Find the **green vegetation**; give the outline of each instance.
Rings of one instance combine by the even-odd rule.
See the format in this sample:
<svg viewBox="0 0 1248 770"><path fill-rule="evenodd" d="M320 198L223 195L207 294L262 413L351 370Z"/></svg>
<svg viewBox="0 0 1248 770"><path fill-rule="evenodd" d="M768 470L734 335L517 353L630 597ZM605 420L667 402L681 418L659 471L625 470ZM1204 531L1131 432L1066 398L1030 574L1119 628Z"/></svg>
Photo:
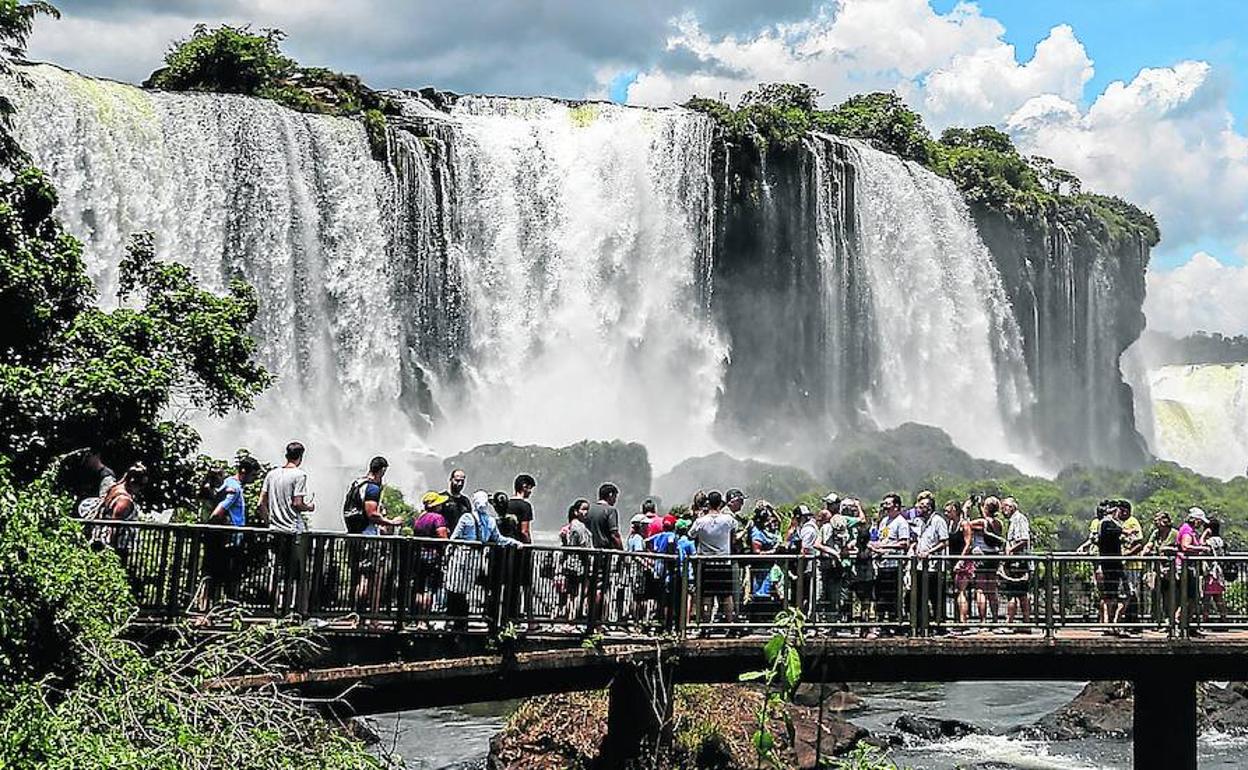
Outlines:
<svg viewBox="0 0 1248 770"><path fill-rule="evenodd" d="M1078 178L1043 157L1024 157L1017 151L1008 135L991 126L946 129L937 141L932 139L919 114L907 107L897 94L880 92L853 96L828 111L817 108L820 92L805 84L764 84L744 95L735 109L723 101L694 97L684 107L707 114L720 125L731 142L752 142L763 149L798 145L813 131L862 140L881 150L918 163L953 181L971 204L1020 218L1059 216L1078 225L1101 228L1109 240L1139 236L1152 246L1161 239L1154 217L1124 200L1082 192Z"/></svg>
<svg viewBox="0 0 1248 770"><path fill-rule="evenodd" d="M87 549L81 529L65 520L73 501L55 494L46 478L16 488L0 466L0 767L9 768L220 768L382 767L382 763L337 727L296 703L269 692L244 692L213 686L221 675L273 671L312 648L306 632L293 628L263 628L221 637L209 643L181 641L147 652L125 640L132 605L125 574L114 552Z"/></svg>
<svg viewBox="0 0 1248 770"><path fill-rule="evenodd" d="M387 151L385 115L398 110L390 100L366 87L358 77L319 67L303 67L281 51L280 45L286 36L281 30L268 28L254 31L248 26L237 27L226 25L212 28L199 24L189 37L174 42L165 56L165 65L150 76L144 85L171 91L196 91L239 94L270 99L297 111L344 116L359 116L367 132L374 157L384 161Z"/></svg>
<svg viewBox="0 0 1248 770"><path fill-rule="evenodd" d="M222 297L197 288L187 268L155 260L151 235L137 236L119 270L119 287L126 306L109 311L98 309L78 244L55 220L56 192L42 173L28 167L9 130L10 102L0 103L0 160L15 173L0 181L0 421L0 768L233 768L378 767L384 765L339 727L275 691L236 691L218 681L224 675L275 672L312 649L305 630L273 626L197 640L181 639L147 650L128 640L141 636L127 624L135 611L126 574L114 551L88 548L81 527L67 520L75 501L57 487L63 456L92 445L121 467L139 459L150 466L154 483L143 493L146 505L192 505L205 459L194 456L200 439L187 425L164 417L174 409L200 409L219 414L248 407L270 378L254 359L254 343L246 331L257 311L254 293L239 281ZM0 71L21 54L35 12L53 12L47 4L0 1Z"/></svg>
<svg viewBox="0 0 1248 770"><path fill-rule="evenodd" d="M204 410L220 415L235 409L247 409L271 379L255 359L255 343L247 331L258 310L254 290L240 281L231 282L228 295L219 296L197 288L186 266L155 260L151 235L136 236L119 268L119 299L130 299L130 306L107 311L94 306L94 291L81 261L81 247L52 216L57 202L55 189L39 171L27 168L0 186L0 287L1 323L18 332L0 342L0 455L9 459L16 483L29 483L63 456L94 446L120 468L141 460L153 473L148 503L164 507L191 504L196 494L194 473L199 437L187 424L166 417L174 406Z"/></svg>
<svg viewBox="0 0 1248 770"><path fill-rule="evenodd" d="M777 718L785 725L787 746L796 746L795 729L791 714L786 707L792 700L802 676L801 648L805 637L805 617L800 610L786 609L777 614L773 633L763 647L766 668L741 674L740 682L760 682L764 689L764 697L756 712L756 728L750 739L760 763L766 762L777 768L785 766L778 751L780 744L770 727Z"/></svg>

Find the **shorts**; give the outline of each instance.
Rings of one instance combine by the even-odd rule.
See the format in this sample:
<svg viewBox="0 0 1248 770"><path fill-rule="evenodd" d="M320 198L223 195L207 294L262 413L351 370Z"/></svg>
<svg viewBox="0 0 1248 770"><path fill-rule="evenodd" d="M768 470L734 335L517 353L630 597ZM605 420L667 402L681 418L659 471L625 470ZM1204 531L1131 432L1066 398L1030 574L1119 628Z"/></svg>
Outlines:
<svg viewBox="0 0 1248 770"><path fill-rule="evenodd" d="M1025 598L1029 593L1031 580L1029 575L1026 579L1018 580L1002 580L1000 583L1002 594L1007 598L1014 599Z"/></svg>
<svg viewBox="0 0 1248 770"><path fill-rule="evenodd" d="M579 594L582 586L585 581L585 577L582 573L563 572L564 591L566 594L574 596Z"/></svg>
<svg viewBox="0 0 1248 770"><path fill-rule="evenodd" d="M875 583L872 581L855 581L852 586L855 597L859 600L865 602L873 601L875 597Z"/></svg>
<svg viewBox="0 0 1248 770"><path fill-rule="evenodd" d="M963 561L958 563L954 570L954 583L955 591L959 593L963 592L974 583L976 575L976 570L975 563L970 561Z"/></svg>
<svg viewBox="0 0 1248 770"><path fill-rule="evenodd" d="M417 561L413 576L413 590L418 593L435 593L442 588L444 581L444 571L440 562L435 563L421 559Z"/></svg>
<svg viewBox="0 0 1248 770"><path fill-rule="evenodd" d="M732 564L727 561L704 561L701 566L702 596L719 597L727 597L733 595L733 571Z"/></svg>
<svg viewBox="0 0 1248 770"><path fill-rule="evenodd" d="M1102 584L1101 592L1103 598L1114 596L1126 599L1129 595L1129 588L1126 584L1125 577L1125 570L1122 562L1115 560L1101 562Z"/></svg>
<svg viewBox="0 0 1248 770"><path fill-rule="evenodd" d="M981 563L975 568L974 579L974 585L976 589L985 593L990 594L994 593L998 590L999 582L998 576L995 568L996 564Z"/></svg>

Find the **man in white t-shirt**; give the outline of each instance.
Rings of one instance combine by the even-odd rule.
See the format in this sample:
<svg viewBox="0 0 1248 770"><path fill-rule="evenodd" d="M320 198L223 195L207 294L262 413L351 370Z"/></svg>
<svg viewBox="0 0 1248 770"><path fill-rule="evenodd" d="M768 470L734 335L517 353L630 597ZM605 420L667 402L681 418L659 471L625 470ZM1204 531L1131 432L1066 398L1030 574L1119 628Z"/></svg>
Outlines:
<svg viewBox="0 0 1248 770"><path fill-rule="evenodd" d="M910 527L904 515L900 494L893 493L884 496L881 505L881 509L884 519L877 547L890 555L882 559L877 574L877 600L881 618L891 618L899 621L901 617L900 591L901 587L901 568L904 562L892 555L903 556L909 552L911 544Z"/></svg>
<svg viewBox="0 0 1248 770"><path fill-rule="evenodd" d="M270 531L274 532L276 567L273 573L275 584L270 587L276 593L279 580L284 600L293 598L293 589L303 571L304 556L297 542L297 535L308 529L304 514L316 510L307 492L307 474L301 467L305 450L301 442L293 441L286 446L284 465L268 472L263 481L259 501L260 520L267 521Z"/></svg>
<svg viewBox="0 0 1248 770"><path fill-rule="evenodd" d="M1000 567L1001 586L1007 602L1007 623L1013 624L1016 614L1020 614L1023 626L1027 624L1029 616L1029 598L1031 579L1031 563L1024 559L1003 562ZM1030 551L1031 539L1029 519L1019 508L1015 499L1010 496L1001 500L1001 509L1008 522L1005 554L1024 556Z"/></svg>

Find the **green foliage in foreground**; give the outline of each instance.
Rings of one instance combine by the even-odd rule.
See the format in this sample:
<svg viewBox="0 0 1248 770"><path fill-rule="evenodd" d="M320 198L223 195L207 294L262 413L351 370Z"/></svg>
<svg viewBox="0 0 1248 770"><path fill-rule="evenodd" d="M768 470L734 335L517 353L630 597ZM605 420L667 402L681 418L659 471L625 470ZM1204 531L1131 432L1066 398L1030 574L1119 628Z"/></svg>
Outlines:
<svg viewBox="0 0 1248 770"><path fill-rule="evenodd" d="M1047 158L1021 156L1008 136L994 127L950 128L934 141L918 113L907 107L897 94L880 92L853 96L828 111L817 108L820 92L805 84L771 83L746 93L735 109L723 101L696 97L684 105L712 117L733 142L752 142L761 148L793 146L805 141L810 132L822 132L865 141L876 148L920 164L953 181L969 202L1016 217L1058 216L1079 224L1094 223L1109 238L1140 237L1152 246L1161 239L1154 217L1122 199L1084 193L1076 175L1057 167Z"/></svg>
<svg viewBox="0 0 1248 770"><path fill-rule="evenodd" d="M46 479L16 488L0 466L0 768L232 768L236 770L379 767L382 763L346 734L296 702L271 691L234 691L211 684L223 675L271 671L309 649L306 632L291 628L266 628L226 635L207 643L175 642L149 655L123 639L132 605L124 572L113 552L88 549L80 528L64 520L72 501L54 495Z"/></svg>

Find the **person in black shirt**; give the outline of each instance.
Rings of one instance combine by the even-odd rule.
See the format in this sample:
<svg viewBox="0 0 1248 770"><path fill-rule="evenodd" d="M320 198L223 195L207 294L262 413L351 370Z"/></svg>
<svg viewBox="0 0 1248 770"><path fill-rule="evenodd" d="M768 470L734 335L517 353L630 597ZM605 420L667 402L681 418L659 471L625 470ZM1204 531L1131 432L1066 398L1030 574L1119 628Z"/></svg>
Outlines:
<svg viewBox="0 0 1248 770"><path fill-rule="evenodd" d="M517 523L518 534L516 538L525 544L531 544L531 525L534 518L533 509L529 499L536 484L535 480L530 474L520 474L515 478L513 487L514 494L508 503L507 515L514 516Z"/></svg>
<svg viewBox="0 0 1248 770"><path fill-rule="evenodd" d="M462 515L472 513L473 509L470 499L463 493L466 485L466 472L462 469L453 469L449 477L447 490L442 493L449 500L443 505L442 512L449 525L453 527Z"/></svg>
<svg viewBox="0 0 1248 770"><path fill-rule="evenodd" d="M534 477L528 474L521 474L515 477L513 485L514 494L507 502L505 518L515 522L515 533L513 537L526 545L531 544L531 527L534 516L533 508L529 500L536 483ZM532 594L531 590L533 566L532 552L527 549L521 549L513 554L514 574L516 578L512 583L517 590L513 590L508 600L508 617L519 618L523 608L532 608Z"/></svg>
<svg viewBox="0 0 1248 770"><path fill-rule="evenodd" d="M1125 582L1123 561L1119 558L1122 554L1122 528L1116 516L1116 508L1110 507L1100 521L1096 543L1098 554L1104 557L1101 561L1102 584L1100 614L1101 622L1107 624L1117 623L1125 604L1125 593L1128 587Z"/></svg>

